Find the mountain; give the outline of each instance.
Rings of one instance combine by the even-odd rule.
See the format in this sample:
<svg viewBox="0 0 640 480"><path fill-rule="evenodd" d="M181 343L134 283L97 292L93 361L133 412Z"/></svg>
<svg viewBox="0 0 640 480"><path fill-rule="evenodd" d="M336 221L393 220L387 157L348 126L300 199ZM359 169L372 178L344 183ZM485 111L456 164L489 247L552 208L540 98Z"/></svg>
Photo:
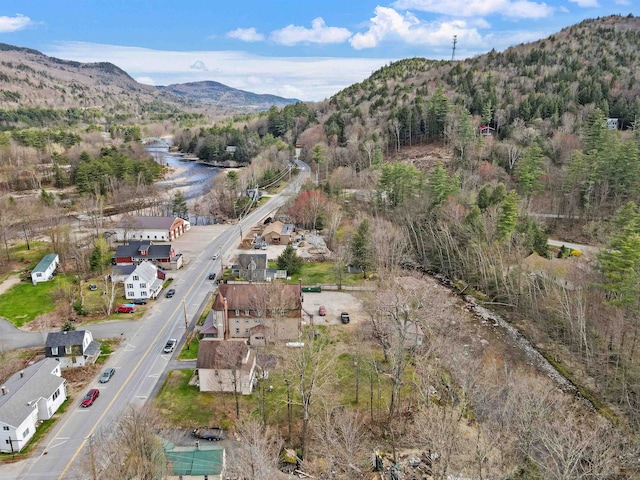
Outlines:
<svg viewBox="0 0 640 480"><path fill-rule="evenodd" d="M265 94L257 94L233 88L214 81L202 81L179 84L174 84L166 86L162 86L158 88L184 98L200 105L223 106L229 108L235 107L242 110L249 111L253 111L266 110L273 106L280 108L286 105L299 102L297 99L285 98L273 95Z"/></svg>
<svg viewBox="0 0 640 480"><path fill-rule="evenodd" d="M73 123L79 120L89 124L101 118L105 120L146 119L174 113L183 110L195 110L221 114L254 112L268 109L273 105L280 107L297 101L270 95L260 95L231 88L216 82L200 82L157 87L138 83L119 67L108 62L84 63L69 61L47 56L36 50L0 43L0 125L7 127L18 125L35 126L50 126L56 123Z"/></svg>
<svg viewBox="0 0 640 480"><path fill-rule="evenodd" d="M96 109L105 115L140 115L150 111L165 110L174 110L180 107L180 100L152 86L140 84L118 67L108 62L92 63L85 63L63 60L47 56L35 50L0 43L0 109L5 110L28 109Z"/></svg>
<svg viewBox="0 0 640 480"><path fill-rule="evenodd" d="M518 45L501 52L492 51L470 59L458 61L437 61L420 58L405 59L381 68L364 81L346 88L331 98L332 111L344 116L342 124L354 115L377 123L385 135L389 130L385 122L395 119L400 123L398 143L408 145L425 135L430 121L426 115L428 104L439 89L451 103L466 108L471 114L507 136L517 118L526 124L535 123L535 128L548 134L561 127L565 131L575 131L586 114L597 106L609 117L618 118L621 129L629 128L640 113L640 77L637 66L640 60L640 18L629 15L586 20L539 41Z"/></svg>

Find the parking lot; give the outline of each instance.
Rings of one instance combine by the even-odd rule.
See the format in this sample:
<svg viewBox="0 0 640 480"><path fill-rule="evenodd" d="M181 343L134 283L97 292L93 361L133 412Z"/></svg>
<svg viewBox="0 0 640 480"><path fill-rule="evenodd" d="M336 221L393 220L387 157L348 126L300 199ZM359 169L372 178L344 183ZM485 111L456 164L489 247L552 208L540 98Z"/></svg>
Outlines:
<svg viewBox="0 0 640 480"><path fill-rule="evenodd" d="M316 325L334 325L341 324L340 315L343 311L349 313L350 319L350 323L359 323L367 318L362 304L358 297L350 293L344 292L328 291L324 291L319 293L309 292L304 293L303 309L308 313L313 315L313 320ZM324 306L327 312L325 316L319 316L318 311L320 306Z"/></svg>

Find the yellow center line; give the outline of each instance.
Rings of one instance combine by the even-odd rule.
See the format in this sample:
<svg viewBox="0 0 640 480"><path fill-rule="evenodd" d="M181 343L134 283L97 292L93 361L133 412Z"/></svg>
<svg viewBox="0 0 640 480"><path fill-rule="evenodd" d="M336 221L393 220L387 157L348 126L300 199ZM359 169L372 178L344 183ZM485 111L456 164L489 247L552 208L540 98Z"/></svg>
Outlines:
<svg viewBox="0 0 640 480"><path fill-rule="evenodd" d="M147 349L144 354L129 375L119 390L95 423L88 436L84 439L79 447L70 460L66 465L64 469L58 478L58 480L62 480L68 470L97 428L120 395L147 356L154 345L166 329L169 324L167 323L159 332ZM181 307L181 302L175 308L173 313L169 318L173 318ZM197 282L194 282L191 287L187 291L185 298L186 298L196 286ZM61 429L61 431L71 418L71 415Z"/></svg>

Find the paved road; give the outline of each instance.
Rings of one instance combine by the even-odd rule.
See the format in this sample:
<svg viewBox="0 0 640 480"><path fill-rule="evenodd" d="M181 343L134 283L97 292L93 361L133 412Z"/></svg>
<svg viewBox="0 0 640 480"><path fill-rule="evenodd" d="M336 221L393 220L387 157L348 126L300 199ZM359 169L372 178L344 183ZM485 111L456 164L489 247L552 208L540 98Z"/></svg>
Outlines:
<svg viewBox="0 0 640 480"><path fill-rule="evenodd" d="M176 353L184 342L185 324L185 311L188 321L194 321L213 285L207 278L210 271L221 271L224 255L240 241L240 233L270 216L287 200L288 196L298 191L304 177L309 175L310 168L304 163L296 161L301 172L283 191L234 225L214 238L191 260L186 268L176 274L172 286L177 292L171 300L161 296L143 320L136 322L111 322L90 327L96 337L112 336L120 330L125 334L126 339L118 350L107 361L106 366L116 368L116 373L109 383L99 384L96 377L87 388L99 388L100 395L95 404L85 409L79 407L80 397L69 406L68 410L42 442L31 458L17 464L0 466L0 479L84 479L88 477L87 472L81 465L82 461L86 461L89 442L93 435L114 425L130 406L140 407L153 395L160 380L171 365L173 354L163 354L162 349L168 337L180 339ZM214 261L211 257L218 252L223 253Z"/></svg>

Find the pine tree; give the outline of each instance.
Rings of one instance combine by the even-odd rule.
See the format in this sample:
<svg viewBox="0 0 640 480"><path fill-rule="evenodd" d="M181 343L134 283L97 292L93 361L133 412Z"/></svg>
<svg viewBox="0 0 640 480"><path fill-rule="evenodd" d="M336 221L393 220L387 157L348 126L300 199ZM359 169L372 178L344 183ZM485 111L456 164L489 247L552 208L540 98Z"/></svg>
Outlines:
<svg viewBox="0 0 640 480"><path fill-rule="evenodd" d="M279 270L286 270L289 276L299 273L302 267L303 263L303 259L297 255L295 250L292 245L287 245L287 246L280 256L277 259L277 266Z"/></svg>
<svg viewBox="0 0 640 480"><path fill-rule="evenodd" d="M516 227L518 214L518 204L519 198L515 190L511 190L504 200L502 204L496 227L498 239L502 241L509 239Z"/></svg>
<svg viewBox="0 0 640 480"><path fill-rule="evenodd" d="M365 218L361 221L351 242L351 249L352 265L361 269L366 279L368 273L372 270L374 265L373 248L369 220Z"/></svg>

